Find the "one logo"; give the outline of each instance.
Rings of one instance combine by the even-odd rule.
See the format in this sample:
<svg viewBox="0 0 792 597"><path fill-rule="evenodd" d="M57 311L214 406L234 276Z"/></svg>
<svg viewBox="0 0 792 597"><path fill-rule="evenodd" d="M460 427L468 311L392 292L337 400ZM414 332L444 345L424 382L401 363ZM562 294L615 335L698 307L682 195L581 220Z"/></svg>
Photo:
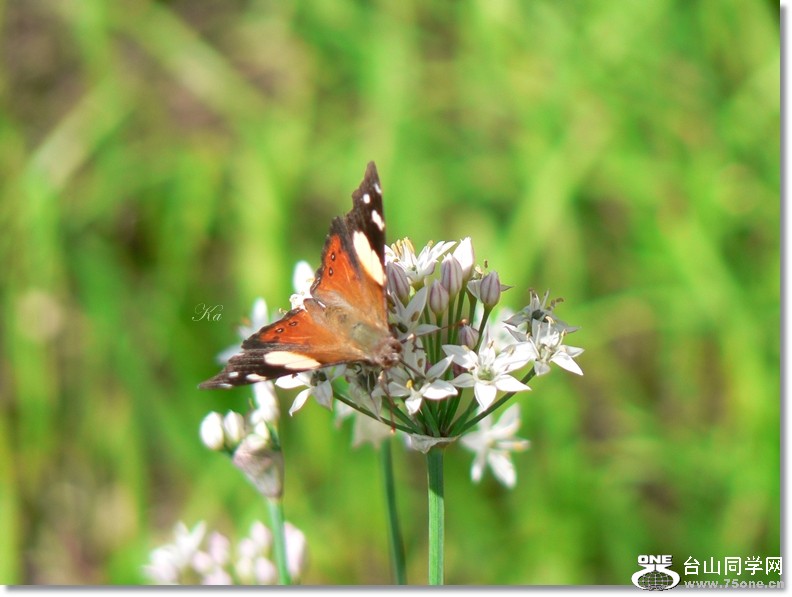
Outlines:
<svg viewBox="0 0 792 597"><path fill-rule="evenodd" d="M631 575L632 583L639 588L645 590L664 590L674 588L680 581L680 576L668 567L672 564L672 555L638 555L638 564L644 568Z"/></svg>
<svg viewBox="0 0 792 597"><path fill-rule="evenodd" d="M342 363L359 362L388 369L400 360L401 344L391 332L388 321L384 254L385 234L382 192L375 164L370 161L360 186L353 194L353 208L345 217L333 219L310 294L301 306L288 312L279 320L262 328L243 342L240 353L231 357L223 371L200 384L199 388L228 388Z"/></svg>

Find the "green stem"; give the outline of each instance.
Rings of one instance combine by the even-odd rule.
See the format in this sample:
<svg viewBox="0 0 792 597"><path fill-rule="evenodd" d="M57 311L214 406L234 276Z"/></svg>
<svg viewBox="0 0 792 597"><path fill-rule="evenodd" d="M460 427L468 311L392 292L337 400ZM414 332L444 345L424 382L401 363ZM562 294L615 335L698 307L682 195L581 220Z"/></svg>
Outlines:
<svg viewBox="0 0 792 597"><path fill-rule="evenodd" d="M374 419L382 421L381 417L378 417L372 412L358 405L347 397L337 393L334 397L359 412ZM392 421L385 422L385 423L408 434L419 432L417 429L405 426ZM406 417L397 409L393 411L399 418Z"/></svg>
<svg viewBox="0 0 792 597"><path fill-rule="evenodd" d="M464 411L453 423L450 431L448 435L451 437L461 434L460 428L467 422L469 417L473 414L478 406L477 402L473 397Z"/></svg>
<svg viewBox="0 0 792 597"><path fill-rule="evenodd" d="M484 331L489 317L492 311L492 307L487 307L485 306L481 322L479 328L479 338L474 351L478 351L484 338Z"/></svg>
<svg viewBox="0 0 792 597"><path fill-rule="evenodd" d="M420 412L423 416L422 418L427 427L427 431L433 436L437 438L440 434L439 427L436 414L437 406L433 401L427 401L422 405L426 408L422 408Z"/></svg>
<svg viewBox="0 0 792 597"><path fill-rule="evenodd" d="M292 580L288 568L286 552L284 523L282 503L280 499L276 498L268 498L267 500L273 537L273 550L275 558L275 562L278 573L279 581L280 585L292 585Z"/></svg>
<svg viewBox="0 0 792 597"><path fill-rule="evenodd" d="M391 443L390 439L386 439L382 444L380 450L388 515L390 551L391 563L396 583L403 586L407 584L406 576L405 553L398 517L393 469Z"/></svg>
<svg viewBox="0 0 792 597"><path fill-rule="evenodd" d="M427 454L428 481L429 557L429 568L428 579L430 585L441 585L445 582L443 578L444 556L444 504L443 459L443 447L434 446Z"/></svg>

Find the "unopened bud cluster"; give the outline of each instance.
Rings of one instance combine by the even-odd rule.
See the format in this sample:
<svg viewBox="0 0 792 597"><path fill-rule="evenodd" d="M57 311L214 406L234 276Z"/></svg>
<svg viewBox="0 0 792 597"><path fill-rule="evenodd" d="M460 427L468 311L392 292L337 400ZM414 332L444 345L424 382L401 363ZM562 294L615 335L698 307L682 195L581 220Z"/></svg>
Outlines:
<svg viewBox="0 0 792 597"><path fill-rule="evenodd" d="M283 491L283 457L278 443L273 434L277 421L272 419L279 414L272 384L268 382L255 384L255 391L258 408L250 413L247 420L239 413L230 411L224 416L216 412L209 413L203 420L200 427L200 435L203 442L210 450L229 452L235 466L240 469L261 494L269 498L280 498Z"/></svg>

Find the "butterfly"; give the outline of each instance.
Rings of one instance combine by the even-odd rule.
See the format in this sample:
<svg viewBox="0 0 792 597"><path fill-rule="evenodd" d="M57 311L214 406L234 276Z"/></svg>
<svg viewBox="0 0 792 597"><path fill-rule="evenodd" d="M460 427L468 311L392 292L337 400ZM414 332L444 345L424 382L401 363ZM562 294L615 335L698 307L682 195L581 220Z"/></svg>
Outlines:
<svg viewBox="0 0 792 597"><path fill-rule="evenodd" d="M290 310L279 320L262 328L242 342L241 352L231 357L222 372L198 385L202 389L235 387L341 363L362 363L386 369L400 362L401 344L392 333L388 323L384 256L385 234L382 192L375 163L369 162L362 182L352 195L353 208L346 216L334 218L324 245L321 261L309 294L300 307Z"/></svg>

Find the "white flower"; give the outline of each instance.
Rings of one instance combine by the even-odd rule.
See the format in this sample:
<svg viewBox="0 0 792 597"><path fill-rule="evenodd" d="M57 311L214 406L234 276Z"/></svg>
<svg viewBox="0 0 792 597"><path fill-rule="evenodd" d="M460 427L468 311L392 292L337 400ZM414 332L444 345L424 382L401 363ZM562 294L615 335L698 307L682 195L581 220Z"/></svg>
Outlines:
<svg viewBox="0 0 792 597"><path fill-rule="evenodd" d="M233 448L241 442L246 432L244 417L238 413L233 411L228 411L223 421L223 427L225 434L225 441L229 448Z"/></svg>
<svg viewBox="0 0 792 597"><path fill-rule="evenodd" d="M203 418L200 427L200 437L205 446L212 450L217 451L222 450L225 445L225 440L224 423L222 415L217 412L211 412Z"/></svg>
<svg viewBox="0 0 792 597"><path fill-rule="evenodd" d="M344 365L328 367L311 371L302 372L278 378L274 384L285 389L292 389L300 387L306 387L295 398L288 415L292 415L303 406L312 394L316 401L322 406L332 410L333 389L332 382L343 374L345 369Z"/></svg>
<svg viewBox="0 0 792 597"><path fill-rule="evenodd" d="M585 350L577 347L563 345L562 343L569 327L565 324L551 320L543 320L533 319L532 324L532 335L528 336L519 330L509 328L510 333L519 341L526 341L531 344L537 356L534 367L537 376L547 374L550 370L550 362L554 363L566 370L579 375L583 375L583 371L573 359L578 356Z"/></svg>
<svg viewBox="0 0 792 597"><path fill-rule="evenodd" d="M400 397L407 397L405 405L409 414L413 415L419 411L424 399L439 400L458 394L457 390L450 382L440 379L443 375L452 361L453 357L449 356L434 364L420 379L414 379L410 374L414 368L394 369L391 374L393 379L389 385L389 392L391 396Z"/></svg>
<svg viewBox="0 0 792 597"><path fill-rule="evenodd" d="M200 521L190 531L182 521L176 524L174 531L174 542L156 549L151 554L150 564L144 567L144 573L156 584L178 584L184 574L191 566L194 558L204 537L206 530L206 522Z"/></svg>
<svg viewBox="0 0 792 597"><path fill-rule="evenodd" d="M458 387L473 387L475 397L482 409L488 408L494 401L498 390L506 392L527 391L529 387L512 376L508 373L522 367L535 358L535 354L532 347L529 343L519 343L510 346L497 355L492 341L481 347L478 354L466 346L443 345L444 352L453 357L454 362L468 371L457 376L451 383Z"/></svg>
<svg viewBox="0 0 792 597"><path fill-rule="evenodd" d="M200 550L193 556L192 563L192 567L201 577L201 583L204 585L228 585L233 584L231 577L224 568L229 563L230 553L230 541L224 536L218 532L214 532L208 537L206 551Z"/></svg>
<svg viewBox="0 0 792 597"><path fill-rule="evenodd" d="M265 381L252 384L256 408L253 415L257 420L266 422L277 423L280 415L278 398L275 392L273 382L269 381Z"/></svg>
<svg viewBox="0 0 792 597"><path fill-rule="evenodd" d="M516 473L511 457L511 452L524 451L529 447L530 443L526 440L514 437L520 425L519 412L519 404L514 404L503 413L496 424L492 424L494 415L490 415L481 420L478 425L478 430L465 435L460 439L463 446L475 453L475 457L471 471L471 478L476 484L481 480L484 470L488 464L497 479L508 488L513 488L516 482Z"/></svg>
<svg viewBox="0 0 792 597"><path fill-rule="evenodd" d="M144 573L152 583L160 585L168 585L177 584L179 580L182 570L176 564L171 546L165 546L153 550L150 555L150 562L142 568Z"/></svg>
<svg viewBox="0 0 792 597"><path fill-rule="evenodd" d="M302 306L305 299L310 297L310 289L315 279L315 275L314 271L306 261L302 260L297 263L294 270L292 283L296 292L290 296L290 300L291 308L294 309Z"/></svg>
<svg viewBox="0 0 792 597"><path fill-rule="evenodd" d="M404 239L385 247L386 261L394 263L403 269L413 287L418 288L422 287L425 278L434 272L438 259L455 244L455 242L443 241L433 245L430 241L416 257L414 248L409 239Z"/></svg>
<svg viewBox="0 0 792 597"><path fill-rule="evenodd" d="M531 288L530 293L530 301L528 305L512 316L504 321L505 323L517 327L522 324L536 320L545 321L554 321L557 327L565 333L571 333L580 328L574 326L570 326L555 317L553 310L556 304L564 299L551 300L548 305L549 289L541 299L535 291Z"/></svg>
<svg viewBox="0 0 792 597"><path fill-rule="evenodd" d="M470 236L465 238L460 241L458 245L454 250L452 255L457 261L461 267L463 277L464 281L469 279L475 263L475 256Z"/></svg>
<svg viewBox="0 0 792 597"><path fill-rule="evenodd" d="M284 527L287 566L290 574L293 580L299 580L305 568L307 560L307 541L303 532L289 522L285 522Z"/></svg>
<svg viewBox="0 0 792 597"><path fill-rule="evenodd" d="M429 290L426 285L415 293L406 306L399 300L394 301L393 309L391 312L393 315L393 322L398 333L400 339L406 338L412 335L420 336L434 331L438 329L437 325L421 323L421 316L424 310L427 300Z"/></svg>
<svg viewBox="0 0 792 597"><path fill-rule="evenodd" d="M200 520L190 531L183 522L177 523L174 533L175 539L173 546L176 557L176 561L182 566L186 565L191 561L193 556L197 551L204 538L206 530L206 523Z"/></svg>
<svg viewBox="0 0 792 597"><path fill-rule="evenodd" d="M239 557L235 563L235 571L242 582L246 584L262 584L271 585L277 583L277 572L275 566L266 556L270 551L272 544L272 531L257 520L251 527L249 536L239 542L237 552Z"/></svg>
<svg viewBox="0 0 792 597"><path fill-rule="evenodd" d="M150 563L144 567L144 572L152 582L159 584L194 584L198 582L204 585L232 585L235 579L241 584L259 584L274 585L279 581L276 566L270 560L273 544L273 536L269 528L257 521L251 527L249 536L244 538L232 549L231 542L222 534L215 532L210 535L203 546L207 526L201 521L190 532L182 522L176 526L174 542L151 551ZM284 528L287 565L293 579L299 579L305 568L307 557L307 543L304 534L290 523L285 521Z"/></svg>
<svg viewBox="0 0 792 597"><path fill-rule="evenodd" d="M347 367L346 377L349 382L347 397L351 403L372 413L379 421L382 404L382 398L384 394L384 386L376 381L372 387L370 384L371 380L366 378L365 371L365 367L355 366Z"/></svg>

